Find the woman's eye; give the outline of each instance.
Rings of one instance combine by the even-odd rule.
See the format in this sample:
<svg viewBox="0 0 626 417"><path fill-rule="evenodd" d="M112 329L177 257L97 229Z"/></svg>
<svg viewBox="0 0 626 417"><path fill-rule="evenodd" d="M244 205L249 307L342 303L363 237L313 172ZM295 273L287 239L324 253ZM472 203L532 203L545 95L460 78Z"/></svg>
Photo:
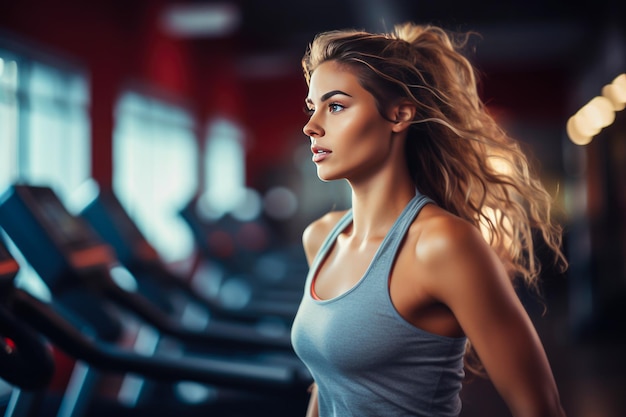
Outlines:
<svg viewBox="0 0 626 417"><path fill-rule="evenodd" d="M310 116L314 113L315 109L311 108L305 106L304 108L303 106L303 111L306 115Z"/></svg>
<svg viewBox="0 0 626 417"><path fill-rule="evenodd" d="M331 113L339 112L340 111L344 109L344 108L345 107L340 104L336 103L332 103L330 104L329 105L329 109Z"/></svg>

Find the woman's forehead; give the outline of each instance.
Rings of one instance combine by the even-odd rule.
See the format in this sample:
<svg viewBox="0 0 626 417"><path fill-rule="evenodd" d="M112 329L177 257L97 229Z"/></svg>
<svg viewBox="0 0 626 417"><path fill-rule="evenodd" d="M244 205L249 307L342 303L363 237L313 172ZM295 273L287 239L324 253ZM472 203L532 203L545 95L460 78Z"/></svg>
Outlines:
<svg viewBox="0 0 626 417"><path fill-rule="evenodd" d="M329 91L336 90L341 90L351 94L357 94L362 91L365 91L360 84L358 78L348 66L341 65L333 61L328 61L321 64L313 71L309 85L309 99L314 100L318 99Z"/></svg>

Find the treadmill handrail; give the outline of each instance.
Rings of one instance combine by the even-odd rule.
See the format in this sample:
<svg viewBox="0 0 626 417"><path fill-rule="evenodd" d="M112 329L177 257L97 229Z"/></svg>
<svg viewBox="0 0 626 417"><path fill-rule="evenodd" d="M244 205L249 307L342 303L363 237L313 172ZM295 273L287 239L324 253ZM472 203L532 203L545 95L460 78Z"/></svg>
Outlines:
<svg viewBox="0 0 626 417"><path fill-rule="evenodd" d="M50 306L17 287L12 297L12 307L16 315L37 331L45 336L55 345L69 355L106 372L135 373L148 378L171 381L192 381L268 393L282 393L293 390L300 390L310 382L301 380L297 370L292 367L275 364L267 365L242 361L231 358L212 359L204 357L190 357L146 356L127 351L108 343L100 343L85 336L81 331L70 324Z"/></svg>
<svg viewBox="0 0 626 417"><path fill-rule="evenodd" d="M253 326L243 323L230 322L226 323L210 322L207 328L202 330L188 329L160 310L151 302L140 294L128 291L115 284L113 280L106 277L99 278L100 288L105 297L149 323L163 333L178 338L181 342L203 344L208 347L233 349L241 351L248 351L259 352L259 350L269 350L293 352L289 333L277 336L269 336L256 330ZM105 275L106 271L98 271L97 272Z"/></svg>
<svg viewBox="0 0 626 417"><path fill-rule="evenodd" d="M13 385L26 390L36 390L45 388L52 379L55 369L55 365L50 348L46 344L41 335L22 323L8 308L0 304L0 377Z"/></svg>

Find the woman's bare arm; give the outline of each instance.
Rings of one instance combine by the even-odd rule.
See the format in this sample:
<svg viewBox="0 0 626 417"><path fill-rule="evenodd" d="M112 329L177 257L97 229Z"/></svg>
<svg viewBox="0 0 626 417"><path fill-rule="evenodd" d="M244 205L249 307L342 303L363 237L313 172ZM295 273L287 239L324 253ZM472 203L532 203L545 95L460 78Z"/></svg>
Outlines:
<svg viewBox="0 0 626 417"><path fill-rule="evenodd" d="M311 395L309 401L307 409L306 416L305 417L319 417L318 404L318 393L317 386L314 382L309 389Z"/></svg>
<svg viewBox="0 0 626 417"><path fill-rule="evenodd" d="M417 245L416 257L427 266L428 290L432 296L445 304L450 308L475 349L493 383L515 417L561 417L565 415L561 406L557 388L544 349L533 325L521 303L502 264L476 228L459 219L444 216L435 220L426 227Z"/></svg>

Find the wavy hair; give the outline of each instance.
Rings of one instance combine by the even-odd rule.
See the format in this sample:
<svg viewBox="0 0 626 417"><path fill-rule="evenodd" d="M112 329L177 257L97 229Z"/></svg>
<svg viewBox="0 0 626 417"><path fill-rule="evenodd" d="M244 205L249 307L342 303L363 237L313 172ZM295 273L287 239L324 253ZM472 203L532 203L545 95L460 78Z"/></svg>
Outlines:
<svg viewBox="0 0 626 417"><path fill-rule="evenodd" d="M471 33L455 34L436 26L406 23L395 26L391 33L377 34L354 30L331 31L318 34L307 49L301 63L307 84L316 68L325 61L333 61L345 66L357 76L361 85L374 96L380 114L388 120L387 109L400 100L408 100L416 106L416 114L408 133L405 146L406 162L416 187L448 211L470 222L481 229L485 238L501 259L512 281L520 277L528 287L539 292L538 283L541 267L536 251L535 239L540 237L553 254L554 264L566 270L567 261L562 250L562 229L551 217L552 198L540 181L519 144L503 130L488 112L478 93L476 70L463 53Z"/></svg>

